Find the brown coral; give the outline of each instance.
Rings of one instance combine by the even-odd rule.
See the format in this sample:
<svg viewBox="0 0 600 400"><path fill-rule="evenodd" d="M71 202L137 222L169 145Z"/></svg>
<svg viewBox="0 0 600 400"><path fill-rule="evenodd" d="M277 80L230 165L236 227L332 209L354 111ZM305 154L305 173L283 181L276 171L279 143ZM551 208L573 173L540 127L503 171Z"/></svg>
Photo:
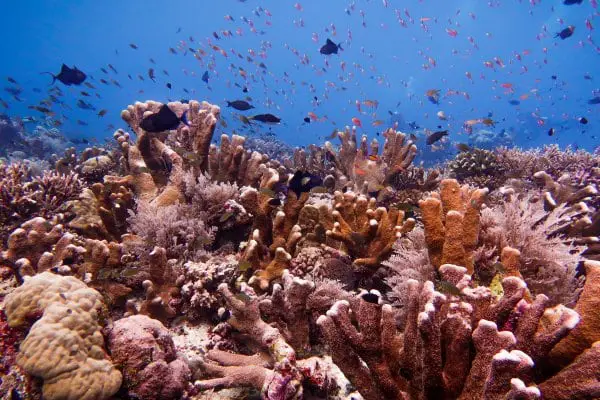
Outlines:
<svg viewBox="0 0 600 400"><path fill-rule="evenodd" d="M419 202L421 208L427 246L431 263L437 268L447 263L465 266L469 272L473 274L474 268L473 252L478 242L480 214L480 210L488 190L484 189L471 190L466 186L461 187L456 180L446 179L441 182L439 195L437 194Z"/></svg>

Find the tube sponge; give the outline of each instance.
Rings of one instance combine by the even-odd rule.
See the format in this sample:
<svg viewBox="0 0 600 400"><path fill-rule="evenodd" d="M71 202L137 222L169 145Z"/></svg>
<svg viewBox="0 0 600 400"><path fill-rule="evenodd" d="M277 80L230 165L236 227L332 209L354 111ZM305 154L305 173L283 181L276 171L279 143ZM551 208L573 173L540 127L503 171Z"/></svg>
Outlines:
<svg viewBox="0 0 600 400"><path fill-rule="evenodd" d="M16 363L28 373L40 377L44 380L43 389L44 398L51 400L92 400L107 399L118 391L121 385L122 377L120 372L114 368L104 349L104 342L99 321L99 317L104 307L101 294L74 277L65 277L45 272L31 277L27 277L24 284L7 296L4 304L9 326L13 327L26 326L31 319L42 315L32 326L27 336L21 344Z"/></svg>

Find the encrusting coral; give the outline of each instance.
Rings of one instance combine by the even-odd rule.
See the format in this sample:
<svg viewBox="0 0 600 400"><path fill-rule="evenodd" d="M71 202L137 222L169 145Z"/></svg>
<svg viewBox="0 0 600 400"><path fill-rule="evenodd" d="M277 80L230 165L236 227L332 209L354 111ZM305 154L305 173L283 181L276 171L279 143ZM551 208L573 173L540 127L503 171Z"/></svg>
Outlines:
<svg viewBox="0 0 600 400"><path fill-rule="evenodd" d="M116 321L109 334L108 344L114 364L120 367L123 371L124 384L130 396L143 400L180 399L191 376L191 372L186 361L178 357L169 331L158 321L142 315L134 315Z"/></svg>
<svg viewBox="0 0 600 400"><path fill-rule="evenodd" d="M43 393L45 398L66 400L87 399L108 399L120 389L122 377L120 372L114 368L104 349L104 342L100 323L103 310L102 296L96 291L89 288L82 282L72 277L62 277L45 271L26 280L24 284L6 297L4 304L10 327L26 327L32 318L39 318L31 327L27 336L20 346L17 362L25 371L44 380Z"/></svg>

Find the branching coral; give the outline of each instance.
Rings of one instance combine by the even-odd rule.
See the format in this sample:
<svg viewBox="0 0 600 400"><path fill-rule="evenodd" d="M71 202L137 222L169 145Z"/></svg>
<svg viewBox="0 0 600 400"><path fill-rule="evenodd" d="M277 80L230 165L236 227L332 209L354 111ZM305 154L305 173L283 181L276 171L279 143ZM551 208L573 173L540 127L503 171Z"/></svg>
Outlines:
<svg viewBox="0 0 600 400"><path fill-rule="evenodd" d="M121 384L122 377L120 372L114 368L104 349L104 343L100 323L103 310L102 298L99 293L73 277L61 277L48 272L44 272L26 280L24 284L6 297L5 304L9 327L26 326L31 318L40 317L31 327L27 336L21 344L17 362L25 371L44 380L43 392L45 398L69 400L84 399L107 399L117 392Z"/></svg>
<svg viewBox="0 0 600 400"><path fill-rule="evenodd" d="M8 165L0 164L0 239L4 240L7 233L28 219L38 216L48 218L63 210L66 202L74 199L79 195L83 185L76 174L70 173L64 175L50 171L45 171L39 176L33 176L31 169L24 164L14 164Z"/></svg>
<svg viewBox="0 0 600 400"><path fill-rule="evenodd" d="M456 178L459 182L471 184L478 187L486 187L491 190L501 185L506 178L506 176L500 165L497 161L497 157L494 152L488 150L478 149L470 149L472 150L461 152L451 161L447 165L453 178Z"/></svg>
<svg viewBox="0 0 600 400"><path fill-rule="evenodd" d="M182 149L186 152L183 156L191 155L192 164L201 171L206 171L208 167L208 157L211 140L221 109L206 102L200 103L192 101L188 104L176 102L168 105L178 116L186 112L189 126L184 125L179 127L168 136L170 146L158 135L146 132L139 126L145 116L158 112L163 104L150 101L132 105L122 112L122 117L130 126L137 135L137 141L135 145L130 142L128 134L120 130L114 135L123 152L123 158L121 162L129 174L128 177L116 179L120 181L125 180L131 184L140 200L147 201L159 206L173 204L179 200L183 191L184 158L174 148Z"/></svg>
<svg viewBox="0 0 600 400"><path fill-rule="evenodd" d="M446 179L441 182L439 194L435 193L430 197L419 202L422 213L422 217L425 230L425 238L428 250L430 262L437 268L446 263L451 263L463 266L472 274L474 267L473 253L478 242L480 215L480 210L488 190L484 189L471 190L466 186L461 187L456 180Z"/></svg>
<svg viewBox="0 0 600 400"><path fill-rule="evenodd" d="M333 359L366 399L395 398L457 398L461 399L500 398L525 387L510 379L517 378L531 383L532 375L537 382L544 381L547 376L538 375L541 371L531 369L545 358L552 347L580 321L577 313L565 307L546 308L547 298L540 294L531 305L524 300L526 285L520 278L510 277L503 279L504 296L495 302L488 288L469 288L470 278L464 268L447 264L439 268L443 278L459 288L460 296L436 292L431 281L422 285L415 281L408 281L409 299L407 320L403 333L397 331L392 306L379 304L380 296L377 292L363 293L358 304L351 307L348 302L338 301L318 322L330 347ZM354 317L358 323L357 327L351 322ZM476 352L471 355L471 346Z"/></svg>

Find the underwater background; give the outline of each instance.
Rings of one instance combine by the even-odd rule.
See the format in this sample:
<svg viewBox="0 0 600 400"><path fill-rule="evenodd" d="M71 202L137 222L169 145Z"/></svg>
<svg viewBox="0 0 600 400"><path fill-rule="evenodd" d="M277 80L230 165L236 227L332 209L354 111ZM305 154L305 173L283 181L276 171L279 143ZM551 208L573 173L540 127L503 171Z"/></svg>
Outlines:
<svg viewBox="0 0 600 400"><path fill-rule="evenodd" d="M600 400L600 106L600 21L597 0L378 1L110 1L3 1L0 26L0 398L8 400L497 400Z"/></svg>
<svg viewBox="0 0 600 400"><path fill-rule="evenodd" d="M548 143L569 144L592 150L599 143L593 129L600 121L599 105L587 102L599 94L600 47L597 26L598 9L595 0L567 6L555 1L469 1L453 2L411 1L299 1L229 1L207 3L203 1L170 3L41 1L31 3L9 2L3 5L0 27L3 37L0 75L15 78L17 85L4 81L2 86L22 88L17 102L9 92L2 91L3 113L14 116L41 116L39 112L26 108L46 98L50 77L39 72L58 73L61 64L74 65L86 73L95 89L72 87L51 108L65 135L75 138L108 138L120 123L119 113L123 105L142 99L171 100L200 98L223 106L223 123L218 129L222 133L245 132L247 127L236 117L240 114L273 113L283 120L278 127L252 126L255 135L270 131L294 147L320 142L334 129L353 124L352 118L359 118L363 127L358 131L373 136L391 122L398 121L401 131L412 131L408 123L430 131L449 130L451 142L470 142L463 128L464 121L491 116L495 126L476 126L493 132L491 143L529 147ZM226 107L225 101L248 98L255 109L242 113ZM337 54L323 55L318 51L328 38L343 48ZM568 26L576 27L572 36L564 40L553 37ZM439 105L427 100L427 90L440 89ZM84 111L76 106L79 98L95 107ZM355 102L373 101L377 107L364 105L358 110ZM155 83L148 78L148 68L155 69ZM435 115L441 110L448 119L443 122ZM315 113L309 124L303 121L310 112ZM210 78L207 83L200 78L207 70ZM589 121L585 126L578 121L582 116ZM108 110L103 117L96 116L99 110Z"/></svg>

